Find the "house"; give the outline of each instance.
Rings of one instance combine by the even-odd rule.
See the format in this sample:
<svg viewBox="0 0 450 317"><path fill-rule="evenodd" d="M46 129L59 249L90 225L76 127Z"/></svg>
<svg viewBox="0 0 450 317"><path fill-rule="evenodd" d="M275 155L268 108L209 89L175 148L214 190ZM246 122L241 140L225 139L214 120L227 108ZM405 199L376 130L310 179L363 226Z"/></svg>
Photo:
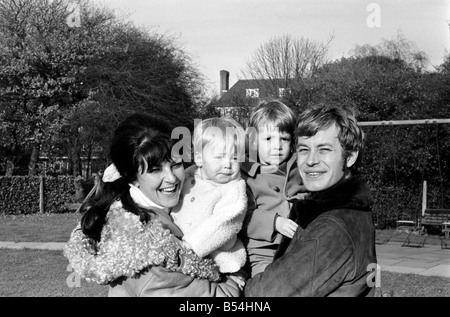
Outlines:
<svg viewBox="0 0 450 317"><path fill-rule="evenodd" d="M250 108L256 105L261 99L272 98L282 98L291 92L289 85L289 80L279 79L240 79L229 89L229 72L225 70L220 70L220 97L214 106L217 111L219 111L222 116L226 115L230 115L236 112L238 107L243 107Z"/></svg>

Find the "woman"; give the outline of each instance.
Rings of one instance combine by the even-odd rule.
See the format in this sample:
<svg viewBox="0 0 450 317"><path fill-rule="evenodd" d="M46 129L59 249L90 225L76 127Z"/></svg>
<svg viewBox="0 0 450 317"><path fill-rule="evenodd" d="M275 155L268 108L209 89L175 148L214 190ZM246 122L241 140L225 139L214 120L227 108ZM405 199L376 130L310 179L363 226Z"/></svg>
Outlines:
<svg viewBox="0 0 450 317"><path fill-rule="evenodd" d="M110 156L113 163L104 173L104 187L101 197L95 201L87 203L82 207L83 216L80 224L72 233L71 237L64 250L65 255L76 272L88 280L110 285L108 296L240 296L240 290L236 282L220 276L217 267L211 259L200 258L192 251L185 248L181 242L182 232L172 221L168 211L178 203L185 174L181 156L172 156L171 128L161 120L142 114L134 114L120 123L114 133L110 149Z"/></svg>

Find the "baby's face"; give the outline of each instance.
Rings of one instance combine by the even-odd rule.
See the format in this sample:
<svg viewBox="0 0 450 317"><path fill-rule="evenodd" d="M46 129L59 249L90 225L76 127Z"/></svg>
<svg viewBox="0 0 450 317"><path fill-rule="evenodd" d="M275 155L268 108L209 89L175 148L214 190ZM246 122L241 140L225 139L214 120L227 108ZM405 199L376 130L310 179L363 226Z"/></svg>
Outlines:
<svg viewBox="0 0 450 317"><path fill-rule="evenodd" d="M280 131L277 127L270 125L259 127L258 130L257 143L258 149L258 154L259 162L264 165L275 165L277 166L288 160L291 152L291 137L289 133Z"/></svg>
<svg viewBox="0 0 450 317"><path fill-rule="evenodd" d="M240 178L240 161L234 149L230 150L223 146L218 146L215 144L207 144L203 149L202 153L196 153L196 163L201 169L201 174L203 179L209 180L217 183L224 184Z"/></svg>

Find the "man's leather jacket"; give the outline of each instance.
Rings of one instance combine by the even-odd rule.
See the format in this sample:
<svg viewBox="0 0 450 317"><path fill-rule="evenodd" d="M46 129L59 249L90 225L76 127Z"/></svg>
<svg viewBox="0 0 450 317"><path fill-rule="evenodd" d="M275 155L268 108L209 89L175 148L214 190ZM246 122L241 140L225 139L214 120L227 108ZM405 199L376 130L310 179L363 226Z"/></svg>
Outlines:
<svg viewBox="0 0 450 317"><path fill-rule="evenodd" d="M245 296L358 296L373 296L374 290L371 269L376 264L375 241L375 231L372 218L371 207L373 200L369 189L361 176L353 176L338 183L332 187L322 192L315 193L308 199L296 202L292 208L290 218L296 221L299 226L292 239L285 238L281 243L276 253L274 262L269 265L266 270L248 281L245 288Z"/></svg>

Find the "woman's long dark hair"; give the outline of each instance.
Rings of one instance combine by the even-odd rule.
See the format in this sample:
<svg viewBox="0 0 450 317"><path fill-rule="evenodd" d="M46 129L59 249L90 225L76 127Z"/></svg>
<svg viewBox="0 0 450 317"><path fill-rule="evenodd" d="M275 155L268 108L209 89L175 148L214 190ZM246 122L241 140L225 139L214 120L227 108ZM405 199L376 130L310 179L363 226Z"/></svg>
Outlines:
<svg viewBox="0 0 450 317"><path fill-rule="evenodd" d="M160 119L144 114L133 114L121 122L114 132L110 148L110 157L122 177L112 182L105 182L99 198L88 201L82 206L81 210L84 214L81 220L81 229L86 236L96 241L100 241L101 232L106 220L106 215L113 202L120 199L124 208L128 211L133 213L139 216L142 222L147 222L151 217L149 211L141 208L134 202L129 193L129 183L133 183L136 180L138 173L145 172L156 166L160 166L162 163L171 161L171 150L173 143L171 139L172 128L167 123Z"/></svg>

